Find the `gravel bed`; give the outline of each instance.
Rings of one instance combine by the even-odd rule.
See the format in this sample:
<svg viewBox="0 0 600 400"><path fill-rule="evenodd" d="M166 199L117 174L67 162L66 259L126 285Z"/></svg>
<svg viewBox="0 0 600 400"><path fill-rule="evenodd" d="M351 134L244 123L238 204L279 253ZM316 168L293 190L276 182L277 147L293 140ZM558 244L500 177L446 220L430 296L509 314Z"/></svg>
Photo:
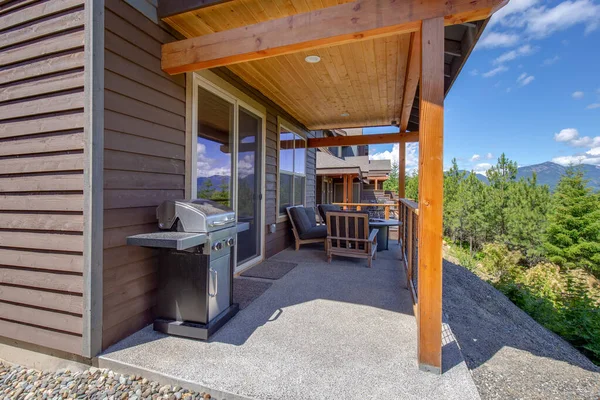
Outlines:
<svg viewBox="0 0 600 400"><path fill-rule="evenodd" d="M443 307L481 396L483 400L524 399L585 399L600 400L600 369L563 339L543 327L515 305L504 295L465 268L444 260Z"/></svg>
<svg viewBox="0 0 600 400"><path fill-rule="evenodd" d="M209 394L190 391L177 386L163 385L136 375L122 375L106 369L91 368L82 372L73 372L66 370L55 372L44 372L19 366L14 366L0 362L0 400L67 399L100 399L119 400L123 399L136 400L160 399L179 400L212 399Z"/></svg>

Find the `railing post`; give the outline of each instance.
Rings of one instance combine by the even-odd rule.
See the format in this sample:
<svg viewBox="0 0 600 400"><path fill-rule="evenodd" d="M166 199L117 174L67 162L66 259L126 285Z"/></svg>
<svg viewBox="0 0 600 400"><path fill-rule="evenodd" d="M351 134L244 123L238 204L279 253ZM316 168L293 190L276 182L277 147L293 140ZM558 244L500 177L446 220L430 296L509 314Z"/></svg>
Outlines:
<svg viewBox="0 0 600 400"><path fill-rule="evenodd" d="M357 209L355 210L360 211L361 211L361 206L359 205L357 205Z"/></svg>
<svg viewBox="0 0 600 400"><path fill-rule="evenodd" d="M389 220L390 216L390 206L388 205L387 204L384 208L384 218L385 220Z"/></svg>
<svg viewBox="0 0 600 400"><path fill-rule="evenodd" d="M407 288L411 289L410 288L410 283L412 279L413 257L412 251L413 243L413 215L412 210L408 210L407 215L407 237L405 246L406 248L406 252L405 257L406 255L407 273Z"/></svg>

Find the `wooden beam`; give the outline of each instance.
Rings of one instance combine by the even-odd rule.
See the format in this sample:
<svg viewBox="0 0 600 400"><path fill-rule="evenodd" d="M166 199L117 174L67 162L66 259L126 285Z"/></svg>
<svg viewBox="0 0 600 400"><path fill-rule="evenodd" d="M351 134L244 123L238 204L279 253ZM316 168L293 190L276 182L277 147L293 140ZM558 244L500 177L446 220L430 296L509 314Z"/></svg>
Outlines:
<svg viewBox="0 0 600 400"><path fill-rule="evenodd" d="M342 136L319 138L309 138L307 142L307 148L327 147L348 146L360 145L379 144L414 142L418 141L419 136L419 132L403 132L405 133L385 134L359 135L355 136Z"/></svg>
<svg viewBox="0 0 600 400"><path fill-rule="evenodd" d="M441 374L442 360L442 221L443 197L443 163L444 67L444 26L442 17L422 21L421 37L422 50L420 92L420 135L419 158L419 211L418 294L418 360L420 369Z"/></svg>
<svg viewBox="0 0 600 400"><path fill-rule="evenodd" d="M420 65L421 59L421 44L420 46L421 36L419 32L416 32L411 35L411 42L408 59L408 64L404 87L404 91L402 101L402 105L400 123L400 131L403 132L407 130L414 101L421 71Z"/></svg>
<svg viewBox="0 0 600 400"><path fill-rule="evenodd" d="M175 15L184 13L220 4L229 2L234 0L159 0L157 9L158 17L162 19Z"/></svg>
<svg viewBox="0 0 600 400"><path fill-rule="evenodd" d="M461 57L463 53L462 50L462 42L460 41L450 40L446 39L445 41L444 50L445 54L450 55L456 57Z"/></svg>
<svg viewBox="0 0 600 400"><path fill-rule="evenodd" d="M408 0L400 1L386 0L357 0L357 1L232 29L170 43L162 45L162 69L169 74L173 74L223 66L324 47L417 31L420 25L420 20L437 17L446 17L449 25L487 18L499 6L509 0Z"/></svg>
<svg viewBox="0 0 600 400"><path fill-rule="evenodd" d="M406 143L399 143L399 154L398 177L398 194L400 198L405 198L405 185L406 163Z"/></svg>

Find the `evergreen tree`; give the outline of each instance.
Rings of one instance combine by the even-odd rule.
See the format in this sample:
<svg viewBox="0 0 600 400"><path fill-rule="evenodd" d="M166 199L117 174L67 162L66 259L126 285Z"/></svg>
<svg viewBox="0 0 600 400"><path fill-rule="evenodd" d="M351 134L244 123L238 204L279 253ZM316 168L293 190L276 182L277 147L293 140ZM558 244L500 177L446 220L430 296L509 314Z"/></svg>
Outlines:
<svg viewBox="0 0 600 400"><path fill-rule="evenodd" d="M600 205L598 194L593 193L587 186L588 181L583 178L583 171L579 168L569 166L559 182L553 197L552 208L548 216L549 223L544 245L551 261L568 268L582 267L597 277L600 277Z"/></svg>
<svg viewBox="0 0 600 400"><path fill-rule="evenodd" d="M406 198L418 201L418 175L416 170L415 169L412 173L407 175L406 178L406 183L405 188Z"/></svg>
<svg viewBox="0 0 600 400"><path fill-rule="evenodd" d="M537 185L537 174L534 173L532 177L527 179L521 179L512 185L509 192L508 206L509 212L507 216L507 232L506 239L511 248L518 250L525 255L530 265L534 265L541 261L543 253L543 235L546 225L551 196L547 185Z"/></svg>
<svg viewBox="0 0 600 400"><path fill-rule="evenodd" d="M206 177L204 181L201 188L199 188L198 193L198 197L200 198L207 199L211 199L213 194L214 190L213 184L210 177Z"/></svg>
<svg viewBox="0 0 600 400"><path fill-rule="evenodd" d="M383 185L383 189L387 191L391 191L397 193L398 193L399 179L399 168L398 163L394 162L392 164L392 168L390 172L388 180L384 181Z"/></svg>
<svg viewBox="0 0 600 400"><path fill-rule="evenodd" d="M503 152L498 159L497 164L488 170L486 174L489 181L490 187L488 202L486 205L486 219L489 225L488 233L487 234L492 241L497 240L504 241L508 231L508 216L510 212L509 205L510 192L511 186L515 182L517 171L517 163L509 160Z"/></svg>
<svg viewBox="0 0 600 400"><path fill-rule="evenodd" d="M456 239L461 227L458 215L461 199L458 194L459 190L459 186L466 174L465 172L459 170L456 159L452 158L452 167L444 174L444 212L443 216L444 220L444 232L454 240Z"/></svg>
<svg viewBox="0 0 600 400"><path fill-rule="evenodd" d="M487 191L484 184L479 180L474 172L471 172L466 179L461 180L458 189L457 197L459 200L457 203L457 218L461 233L461 240L468 241L471 254L475 248L480 248L484 241L486 228L484 211L484 205L486 202L486 197Z"/></svg>

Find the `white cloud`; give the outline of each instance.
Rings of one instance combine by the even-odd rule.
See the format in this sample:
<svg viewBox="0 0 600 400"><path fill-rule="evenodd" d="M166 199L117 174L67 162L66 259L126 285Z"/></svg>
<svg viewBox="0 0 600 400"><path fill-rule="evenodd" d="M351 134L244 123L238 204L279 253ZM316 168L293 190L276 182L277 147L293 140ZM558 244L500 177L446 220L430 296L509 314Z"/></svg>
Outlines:
<svg viewBox="0 0 600 400"><path fill-rule="evenodd" d="M493 166L489 163L480 163L476 165L475 166L473 169L474 172L480 174L485 174L487 170L491 168Z"/></svg>
<svg viewBox="0 0 600 400"><path fill-rule="evenodd" d="M471 158L470 160L473 162L476 161L480 160L481 156L478 154L474 154Z"/></svg>
<svg viewBox="0 0 600 400"><path fill-rule="evenodd" d="M486 154L486 159L493 159L494 155L493 157L493 154L490 152Z"/></svg>
<svg viewBox="0 0 600 400"><path fill-rule="evenodd" d="M595 109L600 108L600 103L594 103L590 104L585 108L589 110L590 109Z"/></svg>
<svg viewBox="0 0 600 400"><path fill-rule="evenodd" d="M561 157L556 157L552 159L552 162L563 165L579 164L583 162L586 158L585 156L559 156Z"/></svg>
<svg viewBox="0 0 600 400"><path fill-rule="evenodd" d="M577 24L584 24L586 27L585 32L589 33L597 28L600 18L600 6L589 0L577 0L573 1L565 1L552 8L542 7L533 8L526 14L526 32L530 35L536 38L541 38L546 37L557 31L566 29Z"/></svg>
<svg viewBox="0 0 600 400"><path fill-rule="evenodd" d="M586 152L586 154L594 156L600 156L600 147L595 147Z"/></svg>
<svg viewBox="0 0 600 400"><path fill-rule="evenodd" d="M582 99L584 96L584 92L580 91L576 91L572 93L572 97L575 99Z"/></svg>
<svg viewBox="0 0 600 400"><path fill-rule="evenodd" d="M501 65L487 72L482 74L483 77L487 78L492 77L500 73L504 72L508 70L508 67Z"/></svg>
<svg viewBox="0 0 600 400"><path fill-rule="evenodd" d="M565 128L567 129L563 129L558 133L554 134L555 141L560 142L569 142L573 140L578 138L579 136L578 130L574 128Z"/></svg>
<svg viewBox="0 0 600 400"><path fill-rule="evenodd" d="M563 142L568 144L574 147L600 147L600 136L592 137L594 138L588 136L580 137L577 129L573 128L567 128L562 130L554 135L555 141L559 142Z"/></svg>
<svg viewBox="0 0 600 400"><path fill-rule="evenodd" d="M473 76L477 76L479 73L480 72L476 69L474 69L470 71L469 74Z"/></svg>
<svg viewBox="0 0 600 400"><path fill-rule="evenodd" d="M406 143L406 168L407 172L416 169L418 166L418 143ZM368 159L377 160L390 160L394 163L399 163L399 144L395 143L391 151L387 150L379 153L370 154Z"/></svg>
<svg viewBox="0 0 600 400"><path fill-rule="evenodd" d="M517 83L521 86L525 86L531 83L535 78L535 77L526 73L522 73L517 79Z"/></svg>
<svg viewBox="0 0 600 400"><path fill-rule="evenodd" d="M512 90L511 86L510 88L509 86L506 90L506 93L510 93Z"/></svg>
<svg viewBox="0 0 600 400"><path fill-rule="evenodd" d="M520 38L517 34L513 34L496 32L490 32L481 39L477 44L477 48L489 48L506 47L510 47L514 45L518 42Z"/></svg>
<svg viewBox="0 0 600 400"><path fill-rule="evenodd" d="M560 57L557 55L553 56L555 57L548 58L543 61L542 66L549 66L554 64L560 60Z"/></svg>
<svg viewBox="0 0 600 400"><path fill-rule="evenodd" d="M231 176L231 170L230 166L217 166L217 159L209 158L206 154L206 146L202 143L197 143L197 177L208 177L217 175L226 176Z"/></svg>
<svg viewBox="0 0 600 400"><path fill-rule="evenodd" d="M492 17L488 26L490 27L498 23L508 23L509 17L519 14L527 10L538 3L540 0L511 0L508 4L496 12Z"/></svg>
<svg viewBox="0 0 600 400"><path fill-rule="evenodd" d="M529 55L534 52L534 48L530 45L526 44L514 50L509 51L502 54L493 61L493 64L502 64L506 62L511 61L519 57Z"/></svg>

